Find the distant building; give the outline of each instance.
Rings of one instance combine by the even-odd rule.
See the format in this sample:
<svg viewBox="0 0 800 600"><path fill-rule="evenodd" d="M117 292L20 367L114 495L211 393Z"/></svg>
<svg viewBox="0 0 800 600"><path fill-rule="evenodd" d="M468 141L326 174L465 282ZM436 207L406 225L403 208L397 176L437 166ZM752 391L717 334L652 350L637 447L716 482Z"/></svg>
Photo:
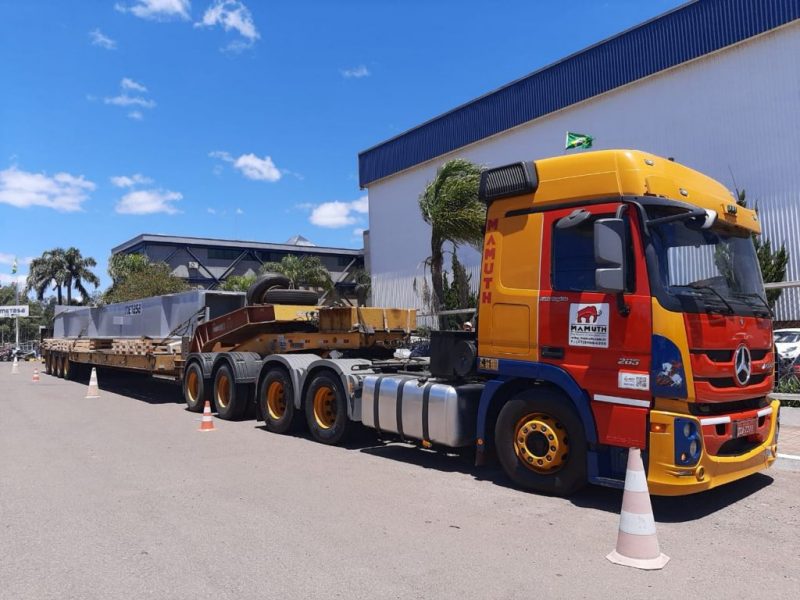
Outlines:
<svg viewBox="0 0 800 600"><path fill-rule="evenodd" d="M353 275L356 270L364 268L364 251L360 249L348 249L317 246L303 236L297 235L281 244L231 240L146 234L142 234L113 248L112 255L141 253L154 262L166 262L174 275L183 279L193 286L208 289L215 289L230 276L256 274L264 262L279 262L287 255L318 257L330 273L337 289L343 297L354 297Z"/></svg>

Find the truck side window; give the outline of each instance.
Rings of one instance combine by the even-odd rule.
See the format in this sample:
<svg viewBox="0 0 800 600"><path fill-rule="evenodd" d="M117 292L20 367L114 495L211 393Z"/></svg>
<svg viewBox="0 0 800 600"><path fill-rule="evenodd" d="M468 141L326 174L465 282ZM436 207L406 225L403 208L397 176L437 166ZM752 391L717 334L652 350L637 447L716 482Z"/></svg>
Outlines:
<svg viewBox="0 0 800 600"><path fill-rule="evenodd" d="M597 291L595 280L595 270L598 266L594 258L594 222L599 219L613 217L613 214L597 214L576 226L564 229L553 228L552 239L551 283L553 290L566 291ZM626 291L634 290L634 276L635 264L632 249L632 244L628 244L628 263L629 267ZM626 218L628 237L630 241L630 225Z"/></svg>

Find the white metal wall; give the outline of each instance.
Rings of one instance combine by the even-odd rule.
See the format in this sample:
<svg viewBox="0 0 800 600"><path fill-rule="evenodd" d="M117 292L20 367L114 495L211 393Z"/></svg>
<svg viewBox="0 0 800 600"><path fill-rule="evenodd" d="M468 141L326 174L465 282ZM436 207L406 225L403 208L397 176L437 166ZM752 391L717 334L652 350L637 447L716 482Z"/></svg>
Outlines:
<svg viewBox="0 0 800 600"><path fill-rule="evenodd" d="M595 149L634 148L669 157L714 177L732 189L735 185L746 190L751 203L757 202L766 236L778 244L785 242L791 257L788 280L800 279L800 147L800 23L795 22L764 35L553 114L369 185L372 286L375 305L421 306L419 297L413 290L413 280L423 275L422 263L430 253L429 229L418 214L417 198L434 175L437 167L448 158L463 157L487 167L562 154L565 131L570 130L595 135ZM800 319L800 290L785 290L777 308L779 319ZM476 284L479 253L469 250L459 254L464 262L472 267Z"/></svg>

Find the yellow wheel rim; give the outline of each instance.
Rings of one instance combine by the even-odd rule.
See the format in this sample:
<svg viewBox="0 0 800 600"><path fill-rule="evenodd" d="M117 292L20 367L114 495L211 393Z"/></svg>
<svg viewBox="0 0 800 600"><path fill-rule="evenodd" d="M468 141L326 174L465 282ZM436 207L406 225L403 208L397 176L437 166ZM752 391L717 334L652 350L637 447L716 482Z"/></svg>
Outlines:
<svg viewBox="0 0 800 600"><path fill-rule="evenodd" d="M226 408L230 401L230 379L227 375L223 374L218 377L216 396L216 401L219 408Z"/></svg>
<svg viewBox="0 0 800 600"><path fill-rule="evenodd" d="M194 402L197 400L199 393L199 379L196 370L192 369L189 373L187 377L187 394L192 402Z"/></svg>
<svg viewBox="0 0 800 600"><path fill-rule="evenodd" d="M335 424L337 413L337 406L335 392L330 386L323 386L316 391L314 396L313 403L314 416L317 423L322 429L330 429Z"/></svg>
<svg viewBox="0 0 800 600"><path fill-rule="evenodd" d="M549 474L559 470L567 462L569 451L569 442L566 430L563 425L550 415L539 413L531 413L519 420L515 429L514 446L515 452L520 462L530 469L538 473Z"/></svg>
<svg viewBox="0 0 800 600"><path fill-rule="evenodd" d="M68 378L70 370L70 362L68 358L65 358L64 361L64 369L63 367L64 373L64 378Z"/></svg>
<svg viewBox="0 0 800 600"><path fill-rule="evenodd" d="M268 413L271 419L278 420L282 418L286 412L285 388L282 382L278 381L272 381L269 385L266 391L266 401Z"/></svg>

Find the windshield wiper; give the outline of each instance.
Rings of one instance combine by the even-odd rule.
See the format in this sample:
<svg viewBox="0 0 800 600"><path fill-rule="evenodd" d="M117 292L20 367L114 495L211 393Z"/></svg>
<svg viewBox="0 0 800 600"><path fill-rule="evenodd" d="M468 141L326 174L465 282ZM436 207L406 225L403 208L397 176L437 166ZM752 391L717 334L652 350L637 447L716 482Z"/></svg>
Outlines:
<svg viewBox="0 0 800 600"><path fill-rule="evenodd" d="M760 296L760 294L754 292L752 293L740 293L734 294L738 297L747 298L754 298L758 299L761 304L766 308L767 314L770 318L774 319L774 314L771 308L765 299Z"/></svg>
<svg viewBox="0 0 800 600"><path fill-rule="evenodd" d="M680 287L687 287L695 290L702 291L708 290L718 297L727 308L728 310L728 314L734 314L735 311L731 305L724 297L724 296L711 286L695 283Z"/></svg>

